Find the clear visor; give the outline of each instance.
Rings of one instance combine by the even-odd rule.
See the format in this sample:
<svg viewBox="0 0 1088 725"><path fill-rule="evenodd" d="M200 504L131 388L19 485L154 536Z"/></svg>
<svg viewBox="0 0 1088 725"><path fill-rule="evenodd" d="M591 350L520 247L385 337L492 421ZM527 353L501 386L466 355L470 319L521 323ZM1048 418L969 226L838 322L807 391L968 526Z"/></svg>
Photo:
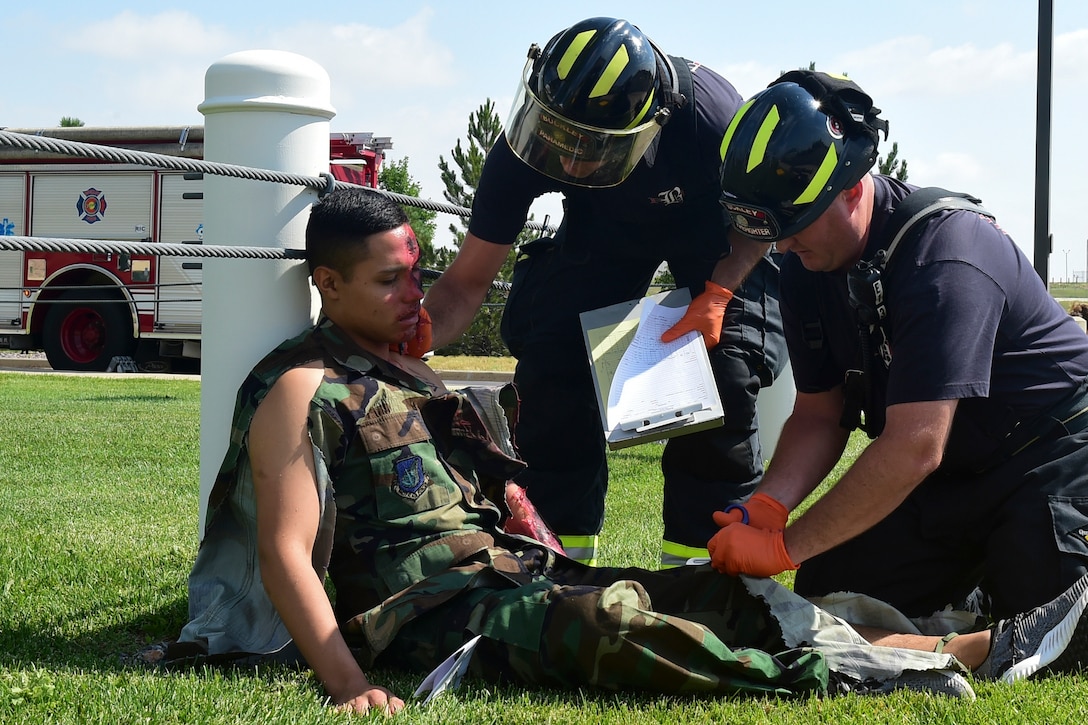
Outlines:
<svg viewBox="0 0 1088 725"><path fill-rule="evenodd" d="M550 110L537 98L527 83L532 64L531 59L526 65L506 127L506 138L513 152L524 162L538 171L558 181L584 187L610 187L621 183L633 170L662 127L656 117L636 127L620 130L598 128L573 121Z"/></svg>

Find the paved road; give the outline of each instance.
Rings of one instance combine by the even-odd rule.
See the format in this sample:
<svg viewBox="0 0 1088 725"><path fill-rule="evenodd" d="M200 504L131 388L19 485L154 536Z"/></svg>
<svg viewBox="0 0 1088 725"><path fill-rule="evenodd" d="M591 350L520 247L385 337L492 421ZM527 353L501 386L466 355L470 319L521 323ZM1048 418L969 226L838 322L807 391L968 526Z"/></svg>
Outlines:
<svg viewBox="0 0 1088 725"><path fill-rule="evenodd" d="M32 354L28 355L13 353L0 354L0 372L18 372L38 374L61 373L72 375L91 375L121 378L137 376L170 379L200 379L200 375L144 373L91 373L67 371L54 371L43 356ZM449 388L458 388L473 385L488 385L509 382L512 378L512 373L503 373L468 371L450 371L438 370L437 372Z"/></svg>

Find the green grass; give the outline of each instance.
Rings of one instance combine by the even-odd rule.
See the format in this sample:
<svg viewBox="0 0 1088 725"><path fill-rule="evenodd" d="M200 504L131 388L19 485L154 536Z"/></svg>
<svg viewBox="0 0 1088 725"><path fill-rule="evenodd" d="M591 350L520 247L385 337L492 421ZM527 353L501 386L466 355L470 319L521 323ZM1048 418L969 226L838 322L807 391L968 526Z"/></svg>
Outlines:
<svg viewBox="0 0 1088 725"><path fill-rule="evenodd" d="M1057 298L1077 298L1088 299L1088 284L1080 283L1062 283L1050 282L1049 289L1051 295Z"/></svg>
<svg viewBox="0 0 1088 725"><path fill-rule="evenodd" d="M436 355L428 360L428 364L435 370L465 371L502 372L513 372L517 361L511 357L485 356L442 356Z"/></svg>
<svg viewBox="0 0 1088 725"><path fill-rule="evenodd" d="M132 656L145 646L176 635L186 620L186 578L197 546L199 381L139 378L116 379L0 373L0 624L0 723L343 723L352 719L323 706L323 694L309 673L274 668L237 672L206 670L168 674L134 663ZM1007 686L976 684L979 699L971 704L907 693L883 698L841 697L796 701L755 698L668 697L588 691L534 691L469 683L425 709L413 705L394 721L409 723L604 723L609 724L743 722L794 723L882 722L933 723L1076 722L1088 715L1088 682L1080 676ZM613 479L602 543L602 564L655 566L660 536L660 444L652 444L611 453ZM375 669L370 677L407 697L420 677ZM851 457L861 449L863 439L852 440Z"/></svg>

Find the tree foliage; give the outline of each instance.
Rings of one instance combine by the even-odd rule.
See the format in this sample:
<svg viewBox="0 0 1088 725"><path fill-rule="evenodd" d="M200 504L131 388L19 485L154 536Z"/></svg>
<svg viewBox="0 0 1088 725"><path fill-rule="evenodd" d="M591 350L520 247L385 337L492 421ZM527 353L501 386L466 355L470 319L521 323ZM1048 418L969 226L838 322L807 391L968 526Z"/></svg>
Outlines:
<svg viewBox="0 0 1088 725"><path fill-rule="evenodd" d="M486 157L499 138L503 129L492 100L488 99L469 116L467 139L463 141L459 138L451 152L452 164L443 157L439 156L439 167L444 188L443 196L449 203L471 209ZM460 248L468 229L468 219L460 216L456 222L450 224L449 229L456 247ZM505 281L510 281L515 254L511 254L499 272L498 279ZM523 230L512 245L515 251L525 242L537 238L538 234L529 230ZM529 221L535 218L530 214Z"/></svg>
<svg viewBox="0 0 1088 725"><path fill-rule="evenodd" d="M85 125L83 121L76 117L65 116L60 119L59 127L82 127Z"/></svg>
<svg viewBox="0 0 1088 725"><path fill-rule="evenodd" d="M487 154L498 141L503 129L492 100L488 98L469 116L467 138L457 140L449 161L443 156L439 157L439 167L444 188L443 195L448 203L471 209ZM505 298L504 292L492 288L470 327L459 340L437 352L441 354L463 355L505 356L509 354L500 338L499 329ZM536 238L537 234L524 229L514 242L512 252L499 272L498 279L507 282L511 279L516 250L526 241ZM455 246L460 248L468 229L468 219L461 217L449 226ZM436 269L444 270L455 254L453 249L436 249Z"/></svg>
<svg viewBox="0 0 1088 725"><path fill-rule="evenodd" d="M495 111L494 102L489 98L469 116L467 141L463 144L459 138L451 152L454 166L442 156L439 157L439 167L444 188L443 195L449 203L471 209L475 191L481 176L484 162L488 153L498 139L502 131L502 126ZM455 223L450 224L449 229L454 238L455 244L459 247L467 232L468 220L459 216Z"/></svg>
<svg viewBox="0 0 1088 725"><path fill-rule="evenodd" d="M906 161L898 158L898 143L894 141L887 157L878 157L878 169L881 174L893 177L901 181L906 181L908 174Z"/></svg>
<svg viewBox="0 0 1088 725"><path fill-rule="evenodd" d="M433 239L436 229L435 219L437 212L410 205L402 205L418 240L421 250L421 266L428 269L435 269L436 257ZM379 188L385 190L407 196L419 198L421 186L410 174L408 169L409 157L404 157L398 161L384 164L379 174Z"/></svg>

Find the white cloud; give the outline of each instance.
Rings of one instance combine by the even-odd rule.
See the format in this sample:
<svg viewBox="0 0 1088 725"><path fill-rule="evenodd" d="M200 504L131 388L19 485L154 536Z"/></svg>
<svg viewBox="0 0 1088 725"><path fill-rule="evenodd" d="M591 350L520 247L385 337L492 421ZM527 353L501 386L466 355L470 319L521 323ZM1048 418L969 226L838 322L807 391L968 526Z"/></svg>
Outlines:
<svg viewBox="0 0 1088 725"><path fill-rule="evenodd" d="M443 87L454 81L456 65L452 51L431 34L432 11L424 9L401 24L386 29L358 23L330 25L321 23L306 23L269 35L266 40L274 47L293 50L317 61L329 72L342 98L365 94L376 103L384 102L383 97L373 95L375 91L391 90L395 92Z"/></svg>
<svg viewBox="0 0 1088 725"><path fill-rule="evenodd" d="M61 44L71 50L105 58L130 59L153 63L156 58L193 58L221 51L233 44L233 35L222 28L207 24L188 12L169 10L153 15L143 15L127 10L115 16L64 30Z"/></svg>
<svg viewBox="0 0 1088 725"><path fill-rule="evenodd" d="M1000 43L990 47L979 47L971 43L933 48L932 41L919 35L896 38L835 57L835 63L866 87L879 88L882 95L903 94L928 97L978 93L1034 81L1035 52L1017 51L1010 43Z"/></svg>
<svg viewBox="0 0 1088 725"><path fill-rule="evenodd" d="M715 65L708 63L709 67L718 72L731 82L737 90L743 97L748 98L766 87L784 69L780 67L771 67L763 63L752 61L728 63L720 65Z"/></svg>
<svg viewBox="0 0 1088 725"><path fill-rule="evenodd" d="M1056 81L1074 82L1082 84L1088 81L1088 29L1081 29L1073 32L1057 35L1054 40L1053 55L1053 70Z"/></svg>
<svg viewBox="0 0 1088 725"><path fill-rule="evenodd" d="M910 177L912 182L916 176L921 184L922 179L933 180L927 183L938 183L949 188L969 188L984 176L983 172L986 164L970 154L961 152L944 152L931 157L921 154L913 155L908 159Z"/></svg>

